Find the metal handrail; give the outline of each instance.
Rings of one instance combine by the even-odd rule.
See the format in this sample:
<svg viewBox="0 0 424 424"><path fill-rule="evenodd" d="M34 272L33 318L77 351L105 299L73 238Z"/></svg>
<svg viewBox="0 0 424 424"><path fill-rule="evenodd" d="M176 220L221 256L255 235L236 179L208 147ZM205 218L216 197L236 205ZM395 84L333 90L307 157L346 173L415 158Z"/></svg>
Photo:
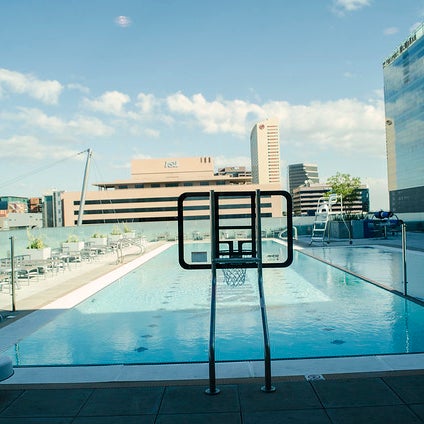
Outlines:
<svg viewBox="0 0 424 424"><path fill-rule="evenodd" d="M211 221L211 239L212 247L211 252L212 256L211 261L212 278L211 299L210 332L209 337L209 386L204 392L210 395L214 395L221 392L216 386L215 353L216 308L216 294L217 272L217 266L234 267L240 266L244 267L253 266L257 268L258 278L258 285L263 333L264 347L265 383L261 390L265 392L274 392L275 388L271 383L271 354L269 332L267 318L265 297L263 285L261 225L260 212L260 191L256 190L255 197L252 197L252 210L254 208L253 214L255 218L252 223L251 234L256 238L251 240L254 257L248 258L242 258L238 257L230 258L225 258L219 257L219 240L217 232L221 229L218 222L217 213L218 203L215 197L215 192L211 191L210 203L211 217L215 217Z"/></svg>
<svg viewBox="0 0 424 424"><path fill-rule="evenodd" d="M263 331L264 345L264 354L265 376L265 385L260 389L264 392L274 392L275 388L271 383L271 353L269 337L269 332L267 318L265 296L263 286L262 257L262 239L261 241L262 234L260 214L260 191L256 189L256 194L255 198L256 202L256 217L255 215L257 253L258 265L258 283L260 302L261 314Z"/></svg>
<svg viewBox="0 0 424 424"><path fill-rule="evenodd" d="M143 254L144 252L145 247L143 243L143 238L122 238L116 243L117 263L123 263L124 258L123 249L125 247L132 246L136 246L140 248L140 254Z"/></svg>
<svg viewBox="0 0 424 424"><path fill-rule="evenodd" d="M278 236L280 239L284 239L285 237L284 235L285 233L287 238L288 229L286 228L279 232ZM298 240L298 231L297 227L293 226L292 228L293 232L293 239Z"/></svg>
<svg viewBox="0 0 424 424"><path fill-rule="evenodd" d="M402 255L403 271L403 275L404 295L406 296L408 295L408 291L407 286L408 285L407 278L407 274L406 253L406 225L403 221L401 225L402 235Z"/></svg>

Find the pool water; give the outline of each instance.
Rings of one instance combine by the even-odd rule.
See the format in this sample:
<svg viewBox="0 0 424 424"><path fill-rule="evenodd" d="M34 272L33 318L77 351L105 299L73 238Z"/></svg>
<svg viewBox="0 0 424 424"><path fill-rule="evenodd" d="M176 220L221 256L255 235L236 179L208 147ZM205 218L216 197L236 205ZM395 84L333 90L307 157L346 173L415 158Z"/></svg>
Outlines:
<svg viewBox="0 0 424 424"><path fill-rule="evenodd" d="M208 348L210 305L210 270L187 271L178 266L177 246L173 246L137 269L61 315L6 351L16 365L74 365L202 362L208 360ZM424 308L335 268L313 259L297 251L291 268L264 269L264 284L270 333L272 359L408 353L424 352L424 340L421 336L424 319ZM263 359L263 340L258 295L256 270L249 269L244 286L230 287L219 281L217 294L216 357L219 361ZM271 252L275 244L269 244Z"/></svg>
<svg viewBox="0 0 424 424"><path fill-rule="evenodd" d="M331 263L342 267L400 292L404 291L403 261L401 250L382 246L353 246L339 247L326 246L324 247L313 247L307 251L313 255L321 258ZM406 254L407 270L408 294L420 299L424 299L424 286L422 283L422 271L424 260L424 256L422 252L407 250Z"/></svg>

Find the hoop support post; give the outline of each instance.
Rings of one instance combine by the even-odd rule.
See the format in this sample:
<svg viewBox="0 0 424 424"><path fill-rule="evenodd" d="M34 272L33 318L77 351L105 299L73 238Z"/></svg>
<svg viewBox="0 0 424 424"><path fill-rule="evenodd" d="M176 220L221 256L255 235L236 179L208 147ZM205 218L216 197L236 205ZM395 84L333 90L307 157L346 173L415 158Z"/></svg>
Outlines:
<svg viewBox="0 0 424 424"><path fill-rule="evenodd" d="M217 279L216 264L216 258L217 252L215 248L212 248L211 251L212 258L211 265L212 276L211 293L210 327L209 344L209 388L205 390L205 393L209 395L215 395L220 393L220 390L216 386L215 354L215 344L216 310L216 283ZM211 239L212 247L216 246L217 240L217 232L216 227L211 219ZM215 196L214 191L210 191L210 204L211 216L213 217L215 213Z"/></svg>

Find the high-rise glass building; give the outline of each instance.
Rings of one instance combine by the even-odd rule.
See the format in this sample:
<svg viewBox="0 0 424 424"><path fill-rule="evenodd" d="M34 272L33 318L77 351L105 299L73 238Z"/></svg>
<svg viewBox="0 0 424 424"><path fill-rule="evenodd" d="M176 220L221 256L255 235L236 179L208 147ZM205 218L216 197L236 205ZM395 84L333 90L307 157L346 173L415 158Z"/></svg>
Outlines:
<svg viewBox="0 0 424 424"><path fill-rule="evenodd" d="M252 183L257 184L281 184L280 155L279 122L275 119L267 119L256 124L252 129L250 139L251 151Z"/></svg>
<svg viewBox="0 0 424 424"><path fill-rule="evenodd" d="M303 185L319 183L318 166L315 164L311 164L299 163L297 164L292 164L288 165L288 191L293 194L294 189Z"/></svg>
<svg viewBox="0 0 424 424"><path fill-rule="evenodd" d="M391 211L398 213L407 213L424 212L424 55L424 23L400 45L383 63L386 124L386 132L388 183Z"/></svg>

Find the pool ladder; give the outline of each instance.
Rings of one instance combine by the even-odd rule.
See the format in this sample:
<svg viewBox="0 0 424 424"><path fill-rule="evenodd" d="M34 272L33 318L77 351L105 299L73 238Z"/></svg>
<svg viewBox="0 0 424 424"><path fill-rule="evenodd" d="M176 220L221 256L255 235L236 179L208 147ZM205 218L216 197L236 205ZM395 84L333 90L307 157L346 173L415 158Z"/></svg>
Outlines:
<svg viewBox="0 0 424 424"><path fill-rule="evenodd" d="M217 268L256 268L258 276L258 285L263 332L264 346L265 384L261 389L264 393L274 392L275 388L271 383L271 355L265 298L263 286L262 251L260 208L260 190L251 193L250 199L251 203L251 216L250 225L220 225L219 206L219 197L228 196L228 193L219 193L211 192L211 222L215 223L211 227L211 234L212 258L211 262L212 278L211 301L210 333L209 340L209 387L204 392L210 395L214 395L221 392L216 386L215 353L216 296L217 274ZM246 234L250 233L250 238L236 241L238 248L234 249L234 240L220 240L219 235L222 230L226 231L233 230L243 230Z"/></svg>

